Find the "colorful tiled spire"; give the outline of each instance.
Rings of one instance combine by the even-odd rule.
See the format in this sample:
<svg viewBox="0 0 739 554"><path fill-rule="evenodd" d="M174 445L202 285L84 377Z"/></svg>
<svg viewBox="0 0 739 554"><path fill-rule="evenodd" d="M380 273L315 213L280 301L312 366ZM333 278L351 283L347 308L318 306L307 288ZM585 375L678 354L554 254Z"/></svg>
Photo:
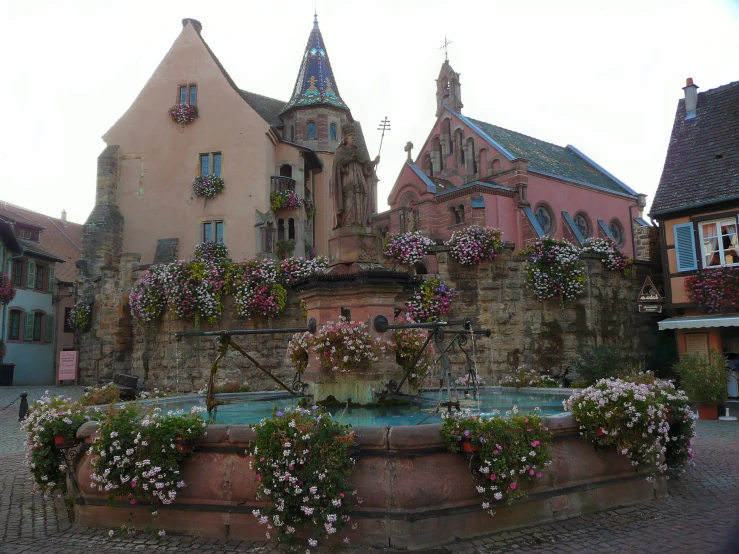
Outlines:
<svg viewBox="0 0 739 554"><path fill-rule="evenodd" d="M348 109L339 94L323 39L317 23L317 15L314 14L314 25L308 41L294 89L291 98L283 110L283 113L296 107L324 104L340 108Z"/></svg>

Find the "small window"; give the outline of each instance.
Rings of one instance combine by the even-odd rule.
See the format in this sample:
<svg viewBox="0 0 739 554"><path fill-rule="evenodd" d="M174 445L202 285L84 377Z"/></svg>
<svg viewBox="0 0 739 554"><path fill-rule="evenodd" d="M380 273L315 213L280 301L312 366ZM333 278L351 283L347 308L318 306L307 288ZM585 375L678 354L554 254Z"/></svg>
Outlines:
<svg viewBox="0 0 739 554"><path fill-rule="evenodd" d="M223 243L224 237L224 221L214 221L215 229L215 242L219 243Z"/></svg>
<svg viewBox="0 0 739 554"><path fill-rule="evenodd" d="M11 276L12 284L16 287L22 287L23 261L19 260L12 260Z"/></svg>
<svg viewBox="0 0 739 554"><path fill-rule="evenodd" d="M736 219L732 218L723 220L701 223L699 225L701 248L703 255L703 268L713 267L735 265L739 264L739 239L737 235L737 223Z"/></svg>
<svg viewBox="0 0 739 554"><path fill-rule="evenodd" d="M9 323L8 340L20 340L20 326L21 312L17 310L11 310L9 313Z"/></svg>
<svg viewBox="0 0 739 554"><path fill-rule="evenodd" d="M222 243L224 238L224 221L209 221L202 224L203 232L203 242L215 242Z"/></svg>
<svg viewBox="0 0 739 554"><path fill-rule="evenodd" d="M36 265L36 273L35 278L34 289L39 290L44 290L44 284L45 266Z"/></svg>
<svg viewBox="0 0 739 554"><path fill-rule="evenodd" d="M279 219L277 223L278 223L277 228L277 237L278 241L280 240L284 240L285 238L285 223L284 219Z"/></svg>
<svg viewBox="0 0 739 554"><path fill-rule="evenodd" d="M197 104L197 85L180 85L178 88L179 103L189 103L193 105Z"/></svg>
<svg viewBox="0 0 739 554"><path fill-rule="evenodd" d="M335 141L337 140L337 127L336 123L331 123L330 128L330 140Z"/></svg>
<svg viewBox="0 0 739 554"><path fill-rule="evenodd" d="M460 219L460 223L465 223L465 209L464 205L460 205L458 209L459 219Z"/></svg>
<svg viewBox="0 0 739 554"><path fill-rule="evenodd" d="M33 342L40 342L41 340L42 323L43 319L43 314L39 313L34 313L33 316L34 317L33 324Z"/></svg>
<svg viewBox="0 0 739 554"><path fill-rule="evenodd" d="M221 176L222 154L219 152L208 153L200 154L200 175L205 176L210 175Z"/></svg>
<svg viewBox="0 0 739 554"><path fill-rule="evenodd" d="M312 140L316 139L316 126L315 122L311 121L310 120L307 124L307 140Z"/></svg>
<svg viewBox="0 0 739 554"><path fill-rule="evenodd" d="M620 222L616 219L613 219L609 225L609 230L613 238L619 247L622 247L625 241L625 236L624 229Z"/></svg>
<svg viewBox="0 0 739 554"><path fill-rule="evenodd" d="M71 333L75 331L74 330L71 326L69 321L72 309L71 307L68 307L64 309L64 323L63 332L67 333Z"/></svg>
<svg viewBox="0 0 739 554"><path fill-rule="evenodd" d="M289 128L289 140L292 142L296 141L295 140L295 129L293 125L290 125Z"/></svg>
<svg viewBox="0 0 739 554"><path fill-rule="evenodd" d="M583 239L585 239L591 236L591 231L589 222L586 215L583 213L577 213L573 219L576 227L578 228Z"/></svg>
<svg viewBox="0 0 739 554"><path fill-rule="evenodd" d="M288 239L293 240L295 239L295 222L294 218L289 218L288 221Z"/></svg>
<svg viewBox="0 0 739 554"><path fill-rule="evenodd" d="M541 205L536 208L534 213L536 221L538 222L544 234L550 236L554 228L554 219L552 214L548 208L543 205Z"/></svg>

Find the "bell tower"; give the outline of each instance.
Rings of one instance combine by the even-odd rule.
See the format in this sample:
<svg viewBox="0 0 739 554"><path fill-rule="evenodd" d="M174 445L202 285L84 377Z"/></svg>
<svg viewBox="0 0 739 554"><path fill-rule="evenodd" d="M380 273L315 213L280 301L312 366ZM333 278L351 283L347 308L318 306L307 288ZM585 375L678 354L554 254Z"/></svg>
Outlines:
<svg viewBox="0 0 739 554"><path fill-rule="evenodd" d="M442 66L437 81L437 106L436 117L440 116L444 105L448 106L454 110L460 113L463 107L461 97L460 74L454 71L447 58Z"/></svg>

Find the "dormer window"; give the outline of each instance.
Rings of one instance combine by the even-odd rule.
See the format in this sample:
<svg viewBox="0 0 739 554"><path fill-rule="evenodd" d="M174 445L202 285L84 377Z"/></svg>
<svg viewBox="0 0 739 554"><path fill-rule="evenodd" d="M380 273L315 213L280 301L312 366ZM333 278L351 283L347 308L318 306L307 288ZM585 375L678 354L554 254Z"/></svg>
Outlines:
<svg viewBox="0 0 739 554"><path fill-rule="evenodd" d="M179 91L179 103L188 103L192 105L197 105L197 85L181 85L178 87Z"/></svg>
<svg viewBox="0 0 739 554"><path fill-rule="evenodd" d="M39 239L38 230L16 225L15 229L16 235L19 238L27 240L38 241Z"/></svg>

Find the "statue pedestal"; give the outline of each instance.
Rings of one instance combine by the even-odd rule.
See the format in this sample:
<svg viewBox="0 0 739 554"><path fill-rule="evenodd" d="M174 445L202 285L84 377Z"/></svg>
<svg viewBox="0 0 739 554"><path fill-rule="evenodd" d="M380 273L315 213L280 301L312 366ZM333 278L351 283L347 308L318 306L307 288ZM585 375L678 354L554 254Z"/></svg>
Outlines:
<svg viewBox="0 0 739 554"><path fill-rule="evenodd" d="M367 264L373 266L381 266L382 254L382 238L370 227L341 227L331 231L328 242L329 250L329 266L332 267L341 264Z"/></svg>

